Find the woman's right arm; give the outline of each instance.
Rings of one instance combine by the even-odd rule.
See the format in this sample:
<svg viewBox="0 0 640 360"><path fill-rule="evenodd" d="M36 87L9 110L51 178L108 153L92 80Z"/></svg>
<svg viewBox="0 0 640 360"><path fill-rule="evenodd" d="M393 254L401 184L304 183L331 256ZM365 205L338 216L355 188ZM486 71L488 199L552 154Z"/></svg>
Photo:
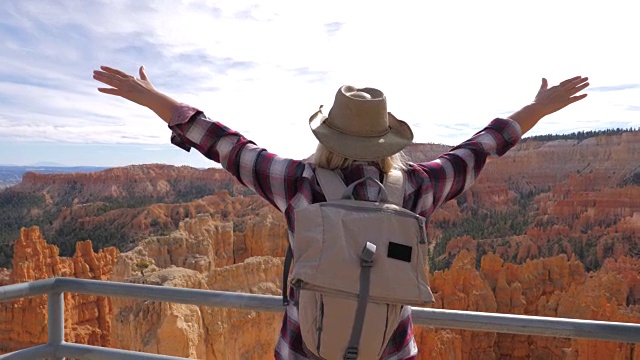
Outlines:
<svg viewBox="0 0 640 360"><path fill-rule="evenodd" d="M421 204L417 205L420 212L429 214L445 202L454 199L468 189L475 181L489 158L503 155L517 143L523 134L530 130L542 118L586 97L586 94L575 95L588 86L588 78L578 76L566 80L556 86L548 88L546 79L542 79L542 84L533 102L515 113L506 119L495 119L486 127L467 140L443 154L433 161L413 165L415 169L414 174L418 179L412 180L423 188L421 192Z"/></svg>

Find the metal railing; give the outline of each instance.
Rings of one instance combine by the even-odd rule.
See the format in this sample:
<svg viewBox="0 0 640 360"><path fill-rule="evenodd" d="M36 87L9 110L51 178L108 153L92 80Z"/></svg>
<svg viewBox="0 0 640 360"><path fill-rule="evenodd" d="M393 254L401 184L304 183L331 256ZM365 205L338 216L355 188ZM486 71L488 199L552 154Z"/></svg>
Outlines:
<svg viewBox="0 0 640 360"><path fill-rule="evenodd" d="M8 301L44 294L48 294L48 343L6 354L0 355L0 359L62 359L66 357L78 359L121 359L126 360L153 359L183 359L183 358L64 342L64 292L142 299L214 307L220 307L259 311L283 312L282 298L275 296L168 287L70 278L51 278L44 280L15 284L0 287L0 302ZM614 341L629 343L640 343L640 324L504 314L448 310L425 308L412 308L412 316L414 324L443 328L448 328L505 333Z"/></svg>

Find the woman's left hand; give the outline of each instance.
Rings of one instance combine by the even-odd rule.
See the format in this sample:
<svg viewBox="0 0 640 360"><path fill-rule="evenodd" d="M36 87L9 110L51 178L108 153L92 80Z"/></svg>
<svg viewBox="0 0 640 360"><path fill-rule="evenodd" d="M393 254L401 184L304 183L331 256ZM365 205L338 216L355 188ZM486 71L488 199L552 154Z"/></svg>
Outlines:
<svg viewBox="0 0 640 360"><path fill-rule="evenodd" d="M139 70L139 79L122 71L102 65L99 70L94 70L93 75L94 79L109 86L108 88L97 88L100 92L121 97L138 104L147 107L152 110L165 121L169 123L173 111L178 102L166 95L156 90L148 78L143 65Z"/></svg>
<svg viewBox="0 0 640 360"><path fill-rule="evenodd" d="M100 92L121 97L146 107L152 102L152 98L157 95L157 91L149 81L143 66L140 67L139 72L140 79L121 71L105 66L101 66L100 69L93 72L93 78L98 81L110 86L110 88L97 88Z"/></svg>

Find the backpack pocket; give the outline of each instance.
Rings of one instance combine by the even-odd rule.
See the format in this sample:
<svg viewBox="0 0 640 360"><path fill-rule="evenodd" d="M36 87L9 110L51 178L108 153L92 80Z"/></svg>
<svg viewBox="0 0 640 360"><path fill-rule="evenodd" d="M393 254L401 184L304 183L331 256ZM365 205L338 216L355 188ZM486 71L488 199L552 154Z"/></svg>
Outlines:
<svg viewBox="0 0 640 360"><path fill-rule="evenodd" d="M311 358L330 359L343 359L353 327L357 304L357 298L353 298L330 294L324 294L303 289L299 289L298 296L299 323L306 350ZM368 302L357 359L378 359L386 346L392 333L397 327L402 309L402 305Z"/></svg>

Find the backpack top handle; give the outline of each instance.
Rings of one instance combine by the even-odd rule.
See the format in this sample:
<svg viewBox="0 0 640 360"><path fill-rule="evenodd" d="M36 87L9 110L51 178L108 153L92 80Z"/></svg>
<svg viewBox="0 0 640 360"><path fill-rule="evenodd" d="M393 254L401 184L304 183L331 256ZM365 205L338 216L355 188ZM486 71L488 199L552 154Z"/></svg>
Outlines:
<svg viewBox="0 0 640 360"><path fill-rule="evenodd" d="M367 180L372 180L380 187L380 191L377 202L391 203L399 206L403 206L404 188L404 175L402 171L398 170L392 170L389 174L385 174L384 184L380 183L376 178L370 176L357 180L348 187L346 186L338 173L334 171L317 167L315 171L318 182L328 202L341 199L353 199L353 189L360 183Z"/></svg>

